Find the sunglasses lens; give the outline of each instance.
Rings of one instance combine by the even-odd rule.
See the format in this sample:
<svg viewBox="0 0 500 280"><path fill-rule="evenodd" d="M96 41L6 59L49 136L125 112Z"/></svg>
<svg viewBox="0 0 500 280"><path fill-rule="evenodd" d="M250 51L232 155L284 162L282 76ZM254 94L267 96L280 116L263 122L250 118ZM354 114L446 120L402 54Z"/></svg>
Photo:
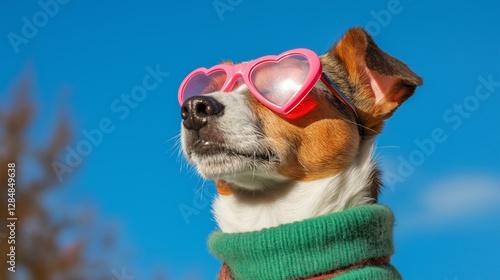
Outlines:
<svg viewBox="0 0 500 280"><path fill-rule="evenodd" d="M282 59L278 61L265 62L255 67L251 74L251 81L253 85L257 90L261 96L274 105L281 108L295 97L303 87L310 70L310 65L306 57L299 55L294 55Z"/></svg>
<svg viewBox="0 0 500 280"><path fill-rule="evenodd" d="M191 97L210 93L215 92L220 90L224 84L226 80L226 75L225 71L219 70L208 74L202 73L198 73L192 76L186 84L183 94L183 101L184 101Z"/></svg>

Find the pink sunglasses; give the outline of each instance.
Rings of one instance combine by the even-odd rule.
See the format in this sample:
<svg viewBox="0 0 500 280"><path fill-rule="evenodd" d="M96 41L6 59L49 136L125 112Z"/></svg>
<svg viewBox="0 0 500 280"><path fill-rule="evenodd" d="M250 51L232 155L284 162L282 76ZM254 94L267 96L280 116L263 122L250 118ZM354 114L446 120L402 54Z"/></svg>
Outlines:
<svg viewBox="0 0 500 280"><path fill-rule="evenodd" d="M178 91L178 100L181 105L190 97L206 94L218 91L229 92L243 84L245 84L258 101L275 112L284 115L290 113L307 95L312 89L317 81L321 80L330 91L348 108L353 112L354 116L358 118L355 108L348 99L328 77L322 71L322 66L318 54L308 49L294 49L276 56L272 55L266 56L247 62L234 65L219 64L209 69L199 68L190 73L183 81Z"/></svg>

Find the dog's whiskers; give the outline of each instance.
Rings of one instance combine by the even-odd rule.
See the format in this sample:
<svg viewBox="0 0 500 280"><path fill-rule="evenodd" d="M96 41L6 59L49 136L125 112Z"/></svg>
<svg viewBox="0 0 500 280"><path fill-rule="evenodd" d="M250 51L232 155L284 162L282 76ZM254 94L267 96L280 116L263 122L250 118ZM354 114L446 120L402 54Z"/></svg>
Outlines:
<svg viewBox="0 0 500 280"><path fill-rule="evenodd" d="M368 130L377 134L378 133L377 131L366 126L360 124L360 123L353 121L350 120L345 118L341 118L341 119L353 124L355 124L355 125L364 129Z"/></svg>
<svg viewBox="0 0 500 280"><path fill-rule="evenodd" d="M166 143L173 140L174 139L179 139L181 138L181 134L179 130L179 133L170 138L169 139L164 141L164 143Z"/></svg>
<svg viewBox="0 0 500 280"><path fill-rule="evenodd" d="M168 140L167 140L163 143L166 143L170 141L175 139L175 141L171 148L167 151L167 153L171 152L169 156L171 157L175 151L181 151L182 149L182 145L180 132L179 134L173 137Z"/></svg>

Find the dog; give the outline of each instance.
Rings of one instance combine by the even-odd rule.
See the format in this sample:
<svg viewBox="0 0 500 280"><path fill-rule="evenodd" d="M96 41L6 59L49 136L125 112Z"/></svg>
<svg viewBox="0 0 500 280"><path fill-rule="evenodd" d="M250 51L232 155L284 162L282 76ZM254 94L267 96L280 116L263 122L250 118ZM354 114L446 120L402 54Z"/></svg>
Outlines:
<svg viewBox="0 0 500 280"><path fill-rule="evenodd" d="M375 136L381 132L385 120L422 85L422 79L405 64L381 50L363 28L352 28L327 52L319 56L308 50L300 49L239 64L226 61L212 69L200 68L189 75L183 82L179 90L179 100L182 109L181 142L184 155L205 179L215 180L218 194L213 203L213 213L220 231L213 234L209 241L212 252L224 262L219 279L359 279L401 279L399 273L388 262L393 251L392 238L393 215L387 208L376 203L381 186L380 173L373 157Z"/></svg>

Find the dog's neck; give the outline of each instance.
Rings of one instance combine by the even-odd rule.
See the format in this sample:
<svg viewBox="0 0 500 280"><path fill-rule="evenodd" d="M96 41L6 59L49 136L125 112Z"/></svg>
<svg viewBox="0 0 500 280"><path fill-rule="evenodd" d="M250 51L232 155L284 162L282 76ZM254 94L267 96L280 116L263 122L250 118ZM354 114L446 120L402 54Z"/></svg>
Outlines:
<svg viewBox="0 0 500 280"><path fill-rule="evenodd" d="M230 195L220 195L214 200L213 210L215 218L221 231L228 233L255 231L280 225L341 211L351 207L373 203L374 199L371 190L376 170L376 166L372 159L374 144L372 139L363 143L357 158L346 170L334 176L318 180L305 182L291 182L277 188L269 188L264 192L240 192L236 191Z"/></svg>

